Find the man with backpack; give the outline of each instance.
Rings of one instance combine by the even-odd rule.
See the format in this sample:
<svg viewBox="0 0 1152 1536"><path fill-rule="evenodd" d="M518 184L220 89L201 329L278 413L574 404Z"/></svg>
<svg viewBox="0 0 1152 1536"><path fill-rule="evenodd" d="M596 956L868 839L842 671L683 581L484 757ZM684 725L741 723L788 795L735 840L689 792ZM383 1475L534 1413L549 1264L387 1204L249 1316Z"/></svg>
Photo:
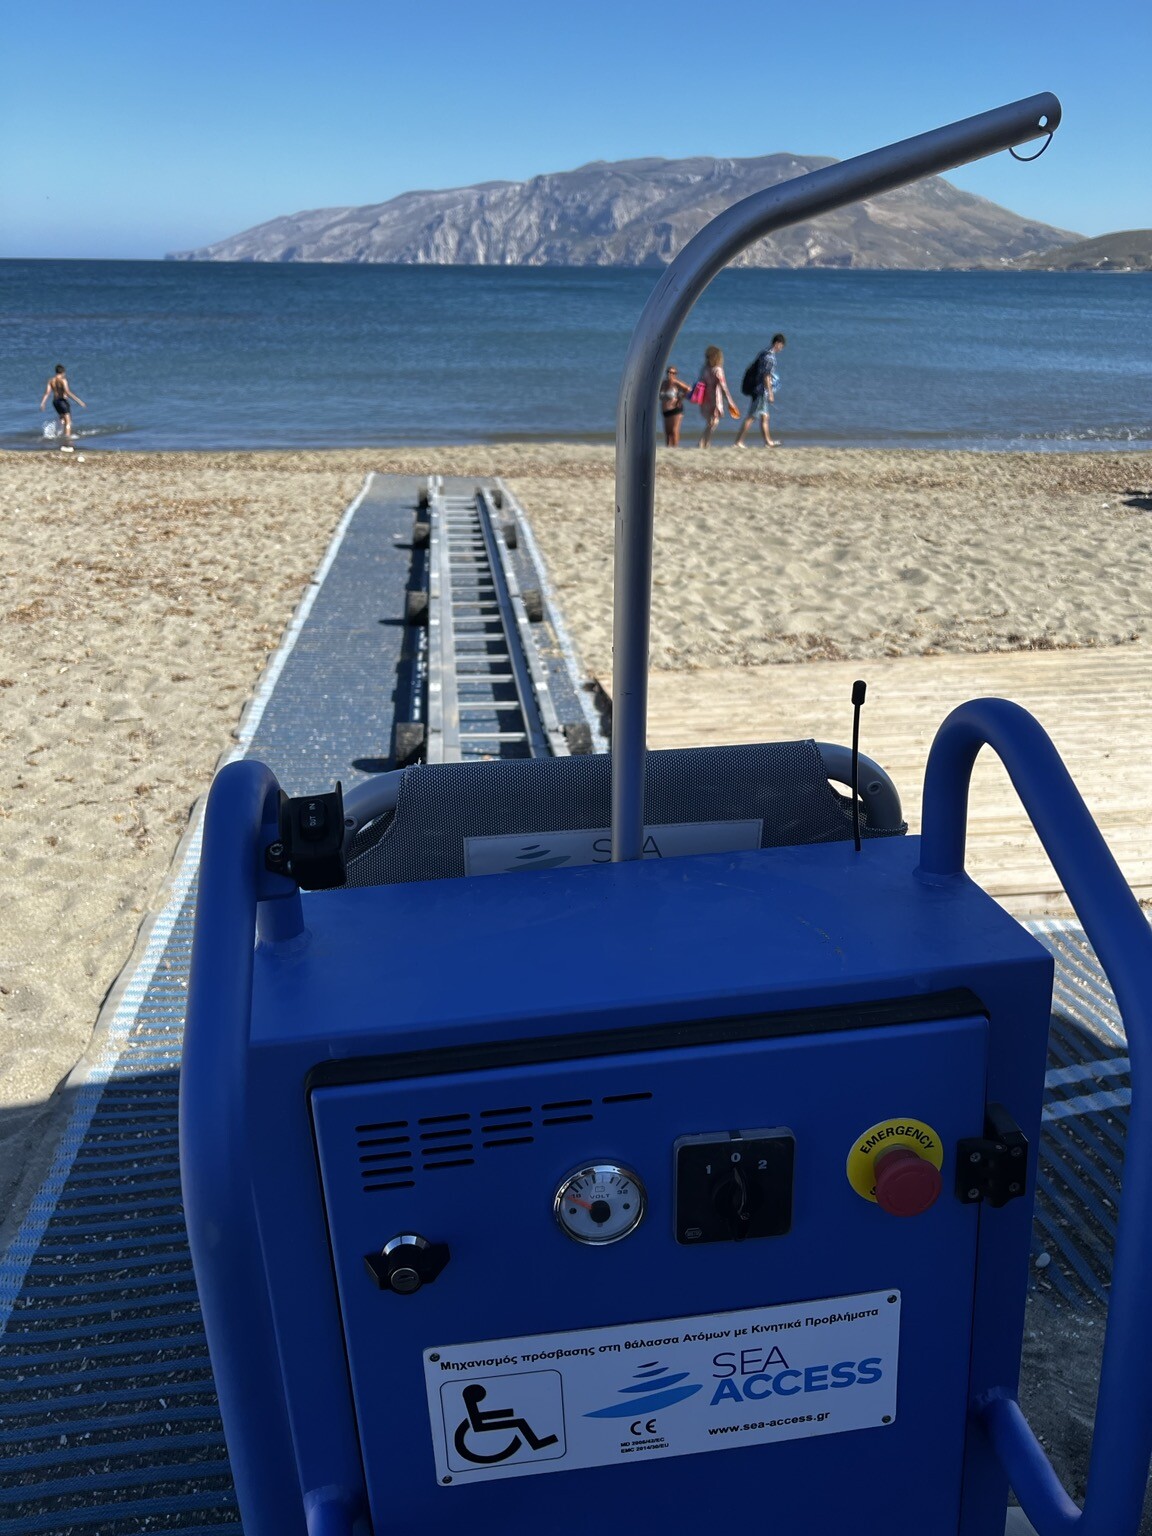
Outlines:
<svg viewBox="0 0 1152 1536"><path fill-rule="evenodd" d="M760 352L746 371L742 383L742 392L751 397L747 414L739 429L734 446L744 447L743 439L754 419L758 419L766 446L776 446L777 442L770 437L769 422L769 406L775 402L775 393L779 378L776 363L777 356L786 344L786 338L781 332L773 336L770 347Z"/></svg>

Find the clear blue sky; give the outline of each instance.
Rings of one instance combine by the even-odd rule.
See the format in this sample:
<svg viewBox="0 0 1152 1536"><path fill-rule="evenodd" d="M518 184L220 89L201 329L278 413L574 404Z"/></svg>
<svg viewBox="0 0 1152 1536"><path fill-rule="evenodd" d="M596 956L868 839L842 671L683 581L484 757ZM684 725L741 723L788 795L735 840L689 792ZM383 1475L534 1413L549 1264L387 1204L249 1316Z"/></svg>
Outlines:
<svg viewBox="0 0 1152 1536"><path fill-rule="evenodd" d="M52 6L25 2L6 6L0 28L4 81L0 110L0 256L157 258L301 209L378 202L409 189L528 177L601 159L698 154L744 156L781 151L843 158L1044 89L1062 98L1065 120L1046 156L1030 167L1001 156L953 174L954 182L1028 216L1085 234L1152 226L1151 0L809 0L805 5L589 0L573 5L487 0L224 0L100 0Z"/></svg>

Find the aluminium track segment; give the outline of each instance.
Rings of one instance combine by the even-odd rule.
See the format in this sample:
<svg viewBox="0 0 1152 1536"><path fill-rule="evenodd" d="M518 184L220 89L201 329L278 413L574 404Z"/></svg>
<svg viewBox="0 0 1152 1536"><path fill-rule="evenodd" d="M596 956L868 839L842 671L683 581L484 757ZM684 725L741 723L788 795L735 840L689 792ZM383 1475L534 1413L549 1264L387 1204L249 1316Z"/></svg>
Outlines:
<svg viewBox="0 0 1152 1536"><path fill-rule="evenodd" d="M562 756L591 749L590 726L577 700L562 723L557 707L555 682L537 638L549 635L541 573L530 565L526 572L521 511L505 488L478 486L474 490L449 491L433 480L428 489L428 580L426 609L418 600L411 606L416 613L427 612L425 762L440 763L493 758Z"/></svg>

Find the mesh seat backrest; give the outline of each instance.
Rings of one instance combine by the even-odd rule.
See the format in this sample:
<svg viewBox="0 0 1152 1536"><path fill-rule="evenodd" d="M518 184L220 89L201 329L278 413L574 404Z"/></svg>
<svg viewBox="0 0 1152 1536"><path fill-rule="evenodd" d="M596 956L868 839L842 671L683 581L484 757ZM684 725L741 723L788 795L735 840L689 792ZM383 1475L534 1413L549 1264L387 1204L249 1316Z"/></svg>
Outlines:
<svg viewBox="0 0 1152 1536"><path fill-rule="evenodd" d="M466 876L466 839L479 837L522 836L608 828L610 820L610 756L598 754L545 759L520 759L419 766L406 771L394 815L384 828L366 828L351 849L347 883L360 886ZM648 827L672 823L760 820L760 847L840 841L852 837L851 809L829 784L825 765L814 741L649 751L645 771L645 823ZM892 830L870 829L864 824L863 836L893 836Z"/></svg>

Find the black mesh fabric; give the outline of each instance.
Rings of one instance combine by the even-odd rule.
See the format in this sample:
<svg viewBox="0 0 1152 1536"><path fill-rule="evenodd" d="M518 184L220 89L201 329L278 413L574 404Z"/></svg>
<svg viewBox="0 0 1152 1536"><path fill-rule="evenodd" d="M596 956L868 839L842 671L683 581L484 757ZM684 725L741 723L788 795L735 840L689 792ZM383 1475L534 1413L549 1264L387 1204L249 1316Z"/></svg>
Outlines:
<svg viewBox="0 0 1152 1536"><path fill-rule="evenodd" d="M610 824L610 756L596 755L419 766L406 771L394 814L386 824L366 829L354 844L348 870L348 885L363 886L466 876L465 839L500 835L521 836L603 828ZM822 758L813 740L759 745L743 745L652 751L646 756L645 825L762 819L762 847L828 842L852 838L851 807L831 788ZM862 810L862 836L895 836L907 829L869 829Z"/></svg>

